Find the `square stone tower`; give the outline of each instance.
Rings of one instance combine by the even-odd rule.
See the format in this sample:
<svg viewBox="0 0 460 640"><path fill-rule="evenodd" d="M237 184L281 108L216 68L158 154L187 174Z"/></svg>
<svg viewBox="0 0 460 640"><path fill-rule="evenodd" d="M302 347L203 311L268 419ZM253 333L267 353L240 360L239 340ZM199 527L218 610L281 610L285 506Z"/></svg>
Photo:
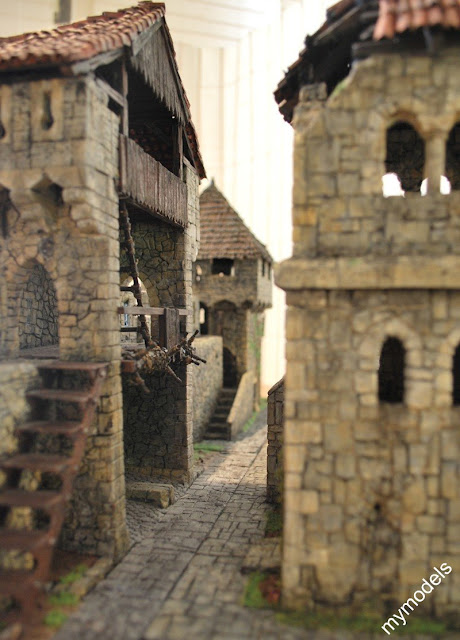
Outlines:
<svg viewBox="0 0 460 640"><path fill-rule="evenodd" d="M454 569L418 607L430 615L458 618L460 599L460 499L459 454L460 348L460 216L458 134L460 125L459 20L458 2L447 10L437 6L412 12L406 2L382 2L341 2L329 10L326 24L308 40L298 62L291 67L275 94L282 113L295 129L293 206L294 256L277 267L276 283L287 292L287 349L284 504L283 598L286 606L303 607L358 605L374 598L391 612L399 608L443 562ZM389 197L381 191L383 181L399 178L398 195ZM450 194L440 193L441 176L450 180Z"/></svg>

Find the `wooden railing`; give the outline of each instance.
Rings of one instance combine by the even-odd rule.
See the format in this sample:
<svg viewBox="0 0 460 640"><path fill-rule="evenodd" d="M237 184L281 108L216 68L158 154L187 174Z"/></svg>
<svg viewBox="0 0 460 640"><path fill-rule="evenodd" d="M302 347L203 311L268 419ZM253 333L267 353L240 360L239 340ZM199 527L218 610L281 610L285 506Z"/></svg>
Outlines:
<svg viewBox="0 0 460 640"><path fill-rule="evenodd" d="M181 179L169 171L152 157L143 151L141 147L132 140L120 134L120 188L121 194L128 196L136 205L185 228L187 221L187 186Z"/></svg>

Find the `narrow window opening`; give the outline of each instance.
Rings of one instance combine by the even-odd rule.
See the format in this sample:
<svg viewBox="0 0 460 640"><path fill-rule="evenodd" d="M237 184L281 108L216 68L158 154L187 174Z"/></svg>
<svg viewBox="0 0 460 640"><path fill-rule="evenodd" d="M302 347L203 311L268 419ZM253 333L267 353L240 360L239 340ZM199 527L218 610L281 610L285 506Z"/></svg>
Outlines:
<svg viewBox="0 0 460 640"><path fill-rule="evenodd" d="M450 183L452 190L460 190L460 123L456 123L452 129L448 138L446 146L446 163L445 174Z"/></svg>
<svg viewBox="0 0 460 640"><path fill-rule="evenodd" d="M385 197L404 196L405 193L401 186L401 183L396 173L386 173L382 178L382 186L383 196Z"/></svg>
<svg viewBox="0 0 460 640"><path fill-rule="evenodd" d="M200 331L201 335L208 335L209 329L208 313L208 309L206 305L200 302L200 311L199 315Z"/></svg>
<svg viewBox="0 0 460 640"><path fill-rule="evenodd" d="M390 337L385 340L382 348L379 365L378 378L379 387L378 392L380 402L391 403L402 403L404 398L404 382L405 350L403 344L398 338Z"/></svg>
<svg viewBox="0 0 460 640"><path fill-rule="evenodd" d="M387 130L387 151L385 163L387 173L393 173L397 175L400 181L402 190L412 192L419 192L421 187L425 162L425 145L424 141L412 125L403 121L398 121Z"/></svg>
<svg viewBox="0 0 460 640"><path fill-rule="evenodd" d="M0 139L3 139L6 135L6 130L0 118ZM1 112L1 101L0 103L0 114Z"/></svg>
<svg viewBox="0 0 460 640"><path fill-rule="evenodd" d="M265 276L265 260L262 260L262 276Z"/></svg>
<svg viewBox="0 0 460 640"><path fill-rule="evenodd" d="M212 266L212 274L217 275L225 276L229 276L234 275L234 260L230 259L213 259Z"/></svg>
<svg viewBox="0 0 460 640"><path fill-rule="evenodd" d="M43 114L41 122L42 128L45 130L50 130L54 123L54 120L51 109L51 93L46 91L43 95Z"/></svg>
<svg viewBox="0 0 460 640"><path fill-rule="evenodd" d="M458 345L455 351L453 358L453 365L452 369L453 377L453 406L460 406L460 345Z"/></svg>

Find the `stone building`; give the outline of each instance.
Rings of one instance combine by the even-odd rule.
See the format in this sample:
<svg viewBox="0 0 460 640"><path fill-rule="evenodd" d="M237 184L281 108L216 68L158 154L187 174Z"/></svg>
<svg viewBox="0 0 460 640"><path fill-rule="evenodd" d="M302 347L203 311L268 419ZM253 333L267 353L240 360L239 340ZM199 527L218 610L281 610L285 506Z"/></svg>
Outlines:
<svg viewBox="0 0 460 640"><path fill-rule="evenodd" d="M120 288L133 274L118 215L131 227L139 275L148 297L147 319L152 318L152 336L168 347L192 329L192 263L198 251L198 185L204 171L185 93L179 76L163 5L144 1L136 7L60 27L52 31L3 39L0 43L0 303L1 453L9 455L0 462L2 484L0 548L25 550L50 547L67 512L61 539L66 548L119 558L129 546L125 522L125 467L141 475L189 481L193 462L191 386L187 367L178 363L175 372L182 382L163 375L153 375L145 382L152 392L147 395L121 377L120 317L139 316L137 308L120 306ZM11 532L17 506L46 511L51 521L37 544L37 532ZM43 578L49 551L40 557L38 578ZM45 492L23 492L33 487L49 489ZM72 507L63 511L71 492Z"/></svg>
<svg viewBox="0 0 460 640"><path fill-rule="evenodd" d="M260 243L222 194L213 183L200 195L200 215L201 223L200 248L194 271L194 283L195 313L200 315L198 322L201 334L223 336L223 388L238 390L235 401L238 406L233 407L238 415L229 435L238 431L252 412L260 397L260 367L261 343L264 332L264 309L271 307L272 291L272 259L265 246Z"/></svg>
<svg viewBox="0 0 460 640"><path fill-rule="evenodd" d="M295 129L293 209L294 255L277 268L276 283L287 292L287 360L285 417L285 516L283 566L283 600L289 607L358 605L373 598L393 612L444 562L454 569L427 598L420 590L416 605L439 618L459 620L460 588L460 486L458 413L460 376L460 257L458 132L460 128L459 3L429 3L415 10L410 2L374 2L340 2L329 10L327 21L316 34L308 38L298 61L290 68L275 94L282 113ZM381 177L396 173L405 195L383 197ZM441 176L448 176L452 190L449 195L439 193ZM427 179L426 196L420 194L422 180Z"/></svg>

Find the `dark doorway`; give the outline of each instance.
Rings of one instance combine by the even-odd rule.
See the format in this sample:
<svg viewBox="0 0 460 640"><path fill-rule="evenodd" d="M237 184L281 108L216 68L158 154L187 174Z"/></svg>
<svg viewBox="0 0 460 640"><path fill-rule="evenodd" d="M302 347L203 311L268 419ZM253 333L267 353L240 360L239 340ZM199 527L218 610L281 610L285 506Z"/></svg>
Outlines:
<svg viewBox="0 0 460 640"><path fill-rule="evenodd" d="M236 358L231 352L228 348L224 347L223 352L223 386L226 388L236 388L238 383L238 376L237 371Z"/></svg>
<svg viewBox="0 0 460 640"><path fill-rule="evenodd" d="M379 388L379 398L380 402L391 403L402 403L404 398L404 380L405 350L402 343L399 339L392 337L388 337L384 342L381 353L378 376Z"/></svg>
<svg viewBox="0 0 460 640"><path fill-rule="evenodd" d="M455 351L453 358L453 366L452 370L453 376L453 405L458 406L460 405L460 345L458 345Z"/></svg>
<svg viewBox="0 0 460 640"><path fill-rule="evenodd" d="M209 331L209 315L208 308L205 304L200 302L199 320L200 326L200 335L208 335Z"/></svg>

